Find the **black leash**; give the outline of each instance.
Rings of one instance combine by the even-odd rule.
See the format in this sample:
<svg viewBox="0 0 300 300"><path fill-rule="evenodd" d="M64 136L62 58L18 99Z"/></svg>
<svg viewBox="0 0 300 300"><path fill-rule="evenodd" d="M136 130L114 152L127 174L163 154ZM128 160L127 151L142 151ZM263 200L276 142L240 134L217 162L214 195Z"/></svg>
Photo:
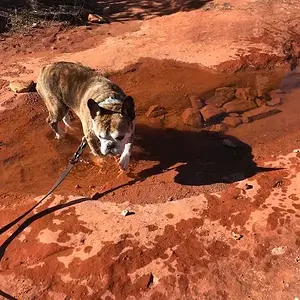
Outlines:
<svg viewBox="0 0 300 300"><path fill-rule="evenodd" d="M43 201L60 185L70 172L74 165L78 162L79 158L83 152L87 144L86 140L87 139L83 138L81 143L77 150L76 151L73 156L69 161L69 163L67 167L63 173L61 174L59 178L49 191L37 204L37 205L41 203Z"/></svg>
<svg viewBox="0 0 300 300"><path fill-rule="evenodd" d="M85 138L83 138L81 143L71 159L70 158L69 163L67 167L52 187L48 192L42 199L26 212L16 219L0 229L0 235L4 233L5 232L22 219L39 205L60 185L70 172L73 167L78 161L86 146L87 146L87 142Z"/></svg>

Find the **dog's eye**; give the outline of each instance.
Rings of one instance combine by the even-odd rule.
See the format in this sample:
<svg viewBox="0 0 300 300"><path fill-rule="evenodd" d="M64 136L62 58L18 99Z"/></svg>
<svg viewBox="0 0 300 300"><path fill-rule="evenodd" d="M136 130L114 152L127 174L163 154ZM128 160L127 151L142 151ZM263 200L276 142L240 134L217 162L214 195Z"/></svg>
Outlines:
<svg viewBox="0 0 300 300"><path fill-rule="evenodd" d="M124 136L119 136L115 138L116 140L120 141L124 139Z"/></svg>

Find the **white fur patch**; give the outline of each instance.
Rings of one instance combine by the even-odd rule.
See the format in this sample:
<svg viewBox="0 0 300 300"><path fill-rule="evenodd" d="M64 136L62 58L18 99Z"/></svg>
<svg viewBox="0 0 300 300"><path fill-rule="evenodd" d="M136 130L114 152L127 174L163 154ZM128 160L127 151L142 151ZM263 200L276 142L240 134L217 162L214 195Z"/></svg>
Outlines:
<svg viewBox="0 0 300 300"><path fill-rule="evenodd" d="M68 113L63 117L63 121L66 127L67 128L70 129L72 129L70 118L69 113ZM65 128L65 133L66 131L66 130Z"/></svg>
<svg viewBox="0 0 300 300"><path fill-rule="evenodd" d="M126 169L129 167L131 151L131 148L132 144L130 143L126 143L128 144L125 144L124 150L122 154L120 159L120 163L119 163L121 168L125 170Z"/></svg>
<svg viewBox="0 0 300 300"><path fill-rule="evenodd" d="M108 148L111 143L112 145L112 141L110 140L104 139L100 137L99 136L100 144L100 150L103 155L104 155L108 154L109 150L109 148Z"/></svg>
<svg viewBox="0 0 300 300"><path fill-rule="evenodd" d="M59 125L58 128L58 132L55 132L55 139L59 139L57 140L62 139L63 139L65 135L65 133Z"/></svg>

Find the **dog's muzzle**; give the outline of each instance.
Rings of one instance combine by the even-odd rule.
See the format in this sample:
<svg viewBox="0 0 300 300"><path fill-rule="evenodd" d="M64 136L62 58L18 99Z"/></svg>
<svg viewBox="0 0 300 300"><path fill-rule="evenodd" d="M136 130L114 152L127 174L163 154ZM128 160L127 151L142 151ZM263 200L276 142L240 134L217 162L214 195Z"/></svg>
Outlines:
<svg viewBox="0 0 300 300"><path fill-rule="evenodd" d="M108 143L105 148L105 151L106 155L116 155L120 154L120 153L119 149L120 150L117 144L118 143L112 142L110 143Z"/></svg>
<svg viewBox="0 0 300 300"><path fill-rule="evenodd" d="M114 155L118 154L119 151L118 150L116 143L112 143L112 144L107 145L107 150L108 154L110 154Z"/></svg>

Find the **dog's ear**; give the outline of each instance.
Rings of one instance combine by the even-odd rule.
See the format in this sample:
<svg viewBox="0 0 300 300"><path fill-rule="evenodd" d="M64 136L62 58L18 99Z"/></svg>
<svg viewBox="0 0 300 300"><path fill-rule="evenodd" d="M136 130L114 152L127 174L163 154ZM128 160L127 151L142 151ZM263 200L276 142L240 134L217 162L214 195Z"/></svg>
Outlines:
<svg viewBox="0 0 300 300"><path fill-rule="evenodd" d="M90 111L90 114L93 120L97 115L101 114L100 113L100 108L98 104L92 99L89 99L87 103L87 105Z"/></svg>
<svg viewBox="0 0 300 300"><path fill-rule="evenodd" d="M122 105L121 114L127 116L132 120L136 119L135 118L135 106L133 98L131 96L127 96L124 100Z"/></svg>
<svg viewBox="0 0 300 300"><path fill-rule="evenodd" d="M87 105L90 111L90 114L93 120L96 116L105 113L101 111L104 110L104 109L99 106L97 102L96 103L93 99L89 99L87 103Z"/></svg>

